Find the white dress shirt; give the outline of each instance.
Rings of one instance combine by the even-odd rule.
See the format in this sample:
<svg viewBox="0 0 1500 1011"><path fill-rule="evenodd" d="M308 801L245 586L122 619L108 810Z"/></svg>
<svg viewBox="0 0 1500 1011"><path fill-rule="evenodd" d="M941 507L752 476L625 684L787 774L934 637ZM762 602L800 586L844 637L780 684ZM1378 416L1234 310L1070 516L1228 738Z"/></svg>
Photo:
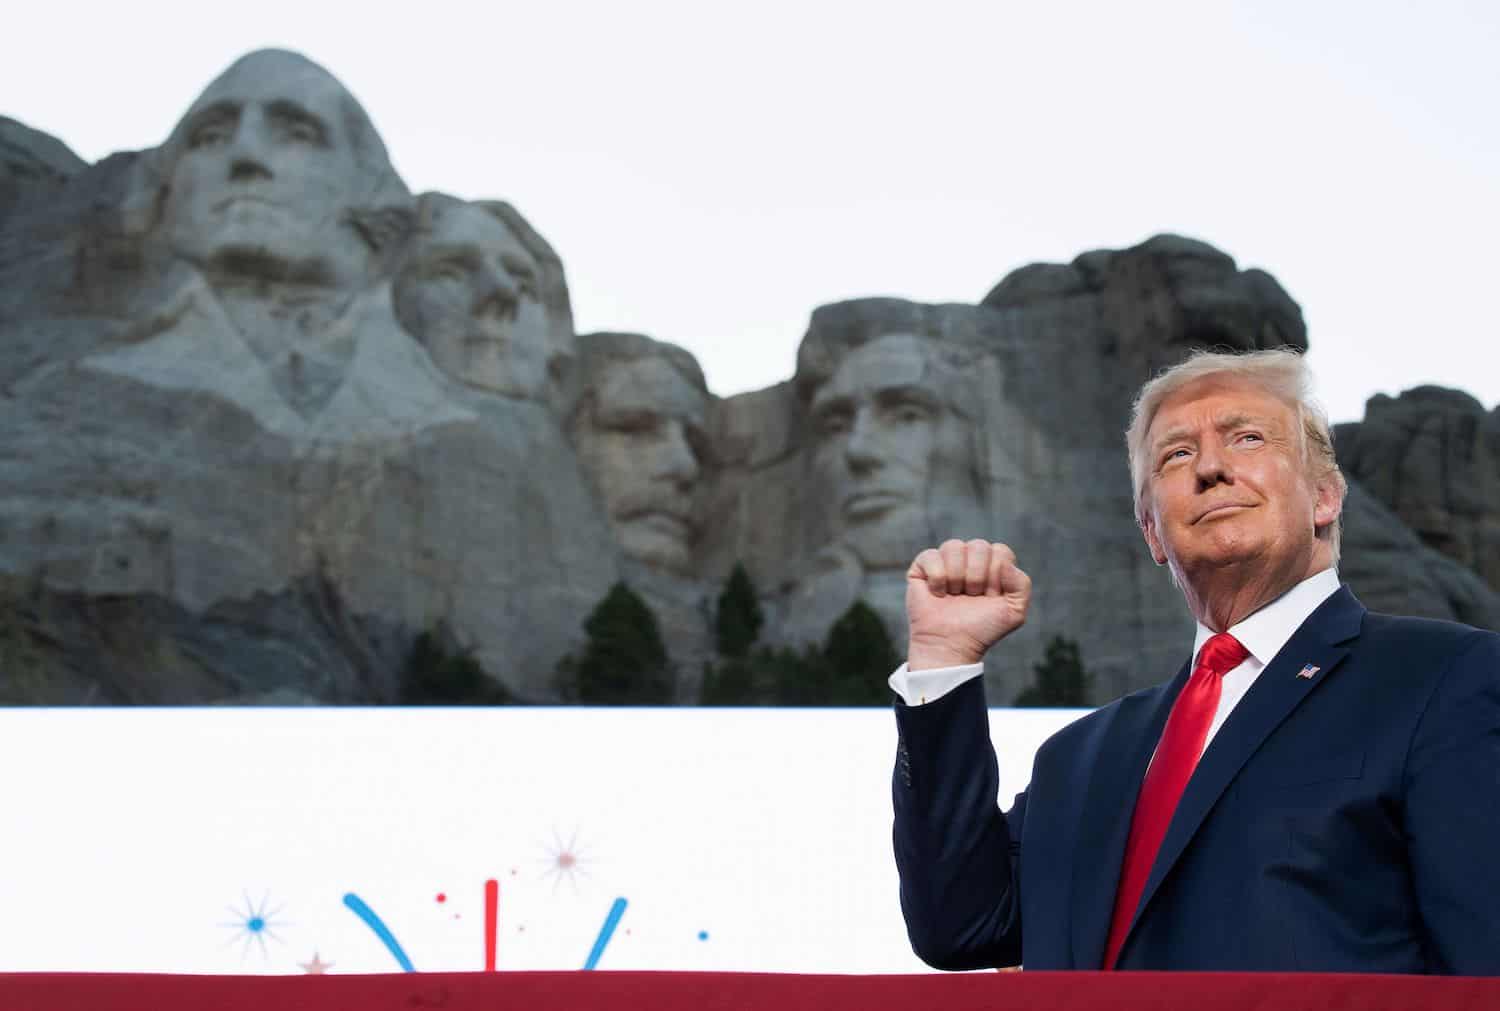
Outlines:
<svg viewBox="0 0 1500 1011"><path fill-rule="evenodd" d="M1330 567L1308 578L1228 630L1248 651L1247 659L1223 676L1220 700L1205 743L1211 740L1258 676L1317 607L1336 591L1340 584L1336 570ZM903 663L889 678L890 687L910 707L932 702L984 672L982 663L911 672ZM1196 657L1214 631L1198 623L1192 656Z"/></svg>

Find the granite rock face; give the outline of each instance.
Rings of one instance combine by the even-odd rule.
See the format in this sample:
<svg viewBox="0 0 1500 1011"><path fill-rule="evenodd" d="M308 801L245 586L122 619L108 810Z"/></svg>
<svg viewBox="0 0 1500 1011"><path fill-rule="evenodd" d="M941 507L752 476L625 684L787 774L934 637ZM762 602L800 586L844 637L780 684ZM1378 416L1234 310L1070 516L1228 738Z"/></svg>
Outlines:
<svg viewBox="0 0 1500 1011"><path fill-rule="evenodd" d="M339 662L288 663L284 676L238 677L237 649L219 649L204 678L185 681L179 700L261 700L272 690L331 702L389 699L380 682L335 673L366 670L366 654L390 660L389 640L444 626L520 698L548 698L552 663L579 638L578 620L618 577L619 558L605 520L564 435L552 387L571 357L571 326L560 262L513 209L448 207L503 226L498 235L440 232L396 175L367 115L328 72L295 54L264 50L240 60L207 88L162 147L107 160L72 177L46 206L30 202L8 222L0 263L0 422L9 437L0 453L0 567L43 601L127 598L145 602L162 637L181 641L186 614L221 626L235 614L287 657L339 655ZM281 618L312 582L345 620L339 637ZM446 337L463 314L489 343L469 372L431 347L467 344ZM415 314L423 333L410 333L397 313L396 287L437 310Z"/></svg>
<svg viewBox="0 0 1500 1011"><path fill-rule="evenodd" d="M623 579L651 605L671 653L677 702L695 702L713 649L714 603L735 562L743 562L762 596L765 645L816 644L856 600L870 603L902 646L905 568L917 550L957 535L1009 541L1036 584L1030 621L987 662L992 702L1013 700L1054 634L1078 640L1099 701L1168 677L1179 665L1193 626L1166 570L1155 567L1134 523L1122 433L1140 383L1196 348L1307 348L1300 309L1275 280L1203 243L1175 236L1012 271L977 304L927 305L890 298L841 302L814 310L789 381L739 397L715 398L688 351L635 333L575 334L562 258L511 204L408 192L365 110L327 71L294 53L250 53L210 84L162 145L84 165L59 143L9 120L0 124L0 528L0 703L382 703L403 699L403 664L423 632L472 657L516 699L554 701L558 661L579 648L584 617ZM1366 422L1340 429L1338 451L1351 479L1341 572L1371 607L1500 626L1494 503L1500 500L1500 416L1456 394L1422 390L1372 401Z"/></svg>
<svg viewBox="0 0 1500 1011"><path fill-rule="evenodd" d="M1430 547L1480 575L1491 588L1500 590L1500 435L1494 419L1473 397L1459 391L1427 386L1415 388L1393 398L1381 394L1368 400L1363 422L1338 428L1337 449L1341 467Z"/></svg>
<svg viewBox="0 0 1500 1011"><path fill-rule="evenodd" d="M703 664L711 660L712 600L718 589L702 579L700 543L713 518L704 500L716 474L716 457L706 424L716 399L708 392L702 371L692 355L680 347L637 334L605 332L578 336L567 430L580 463L606 515L612 536L623 557L623 576L654 611L670 649L676 674L675 699L679 702L696 702Z"/></svg>
<svg viewBox="0 0 1500 1011"><path fill-rule="evenodd" d="M42 200L55 193L72 177L86 168L87 164L60 141L10 118L0 116L0 222L15 207L24 202Z"/></svg>
<svg viewBox="0 0 1500 1011"><path fill-rule="evenodd" d="M637 334L599 333L580 336L577 343L576 397L568 421L568 430L581 462L608 513L611 530L626 556L653 568L691 578L695 573L693 546L701 527L702 507L700 497L712 456L705 424L712 398L696 360L684 349Z"/></svg>
<svg viewBox="0 0 1500 1011"><path fill-rule="evenodd" d="M1343 511L1343 553L1339 563L1340 575L1366 606L1375 611L1460 621L1485 628L1500 629L1500 597L1478 574L1424 544L1421 539L1357 480L1351 480Z"/></svg>
<svg viewBox="0 0 1500 1011"><path fill-rule="evenodd" d="M106 595L51 590L39 581L0 577L0 600L6 617L0 620L0 667L9 675L0 680L0 705L212 704L222 702L286 705L387 703L399 701L398 675L406 661L410 637L400 627L349 613L336 589L314 575L278 593L222 602L197 612L153 593Z"/></svg>
<svg viewBox="0 0 1500 1011"><path fill-rule="evenodd" d="M454 379L476 389L521 399L555 402L572 353L573 328L570 303L561 260L549 245L510 204L500 201L465 202L444 194L426 193L418 200L414 227L403 252L393 291L396 314L407 331L418 339L441 370Z"/></svg>
<svg viewBox="0 0 1500 1011"><path fill-rule="evenodd" d="M1094 335L1131 375L1147 378L1198 348L1245 350L1282 347L1307 348L1306 330L1300 308L1270 275L1259 269L1239 270L1232 258L1201 241L1165 233L1125 252L1104 250L1082 254L1069 264L1035 264L1010 273L986 295L981 304L994 308L1037 309L1046 317L1061 307L1091 298L1105 321Z"/></svg>

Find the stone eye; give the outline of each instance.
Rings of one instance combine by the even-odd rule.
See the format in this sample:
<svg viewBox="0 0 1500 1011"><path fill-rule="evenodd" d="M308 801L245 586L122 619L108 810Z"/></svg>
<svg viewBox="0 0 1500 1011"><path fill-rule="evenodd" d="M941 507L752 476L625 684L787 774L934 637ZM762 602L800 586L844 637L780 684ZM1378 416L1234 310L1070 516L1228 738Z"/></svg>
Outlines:
<svg viewBox="0 0 1500 1011"><path fill-rule="evenodd" d="M617 432L635 435L644 435L653 434L660 425L660 418L656 413L649 411L630 411L616 414L609 422L608 428Z"/></svg>
<svg viewBox="0 0 1500 1011"><path fill-rule="evenodd" d="M271 123L280 141L317 146L326 146L325 130L319 121L303 110L290 104L277 102L272 104L268 114Z"/></svg>
<svg viewBox="0 0 1500 1011"><path fill-rule="evenodd" d="M231 138L231 128L228 122L220 120L205 123L193 130L189 138L189 146L194 149L224 144Z"/></svg>
<svg viewBox="0 0 1500 1011"><path fill-rule="evenodd" d="M850 430L852 422L851 412L845 409L837 408L831 408L820 413L817 418L817 431L826 436L832 436L846 433Z"/></svg>
<svg viewBox="0 0 1500 1011"><path fill-rule="evenodd" d="M426 271L426 275L429 279L462 283L468 279L469 271L464 263L451 259L443 259L434 264Z"/></svg>
<svg viewBox="0 0 1500 1011"><path fill-rule="evenodd" d="M536 301L540 301L539 287L534 277L530 274L510 272L511 278L521 296Z"/></svg>

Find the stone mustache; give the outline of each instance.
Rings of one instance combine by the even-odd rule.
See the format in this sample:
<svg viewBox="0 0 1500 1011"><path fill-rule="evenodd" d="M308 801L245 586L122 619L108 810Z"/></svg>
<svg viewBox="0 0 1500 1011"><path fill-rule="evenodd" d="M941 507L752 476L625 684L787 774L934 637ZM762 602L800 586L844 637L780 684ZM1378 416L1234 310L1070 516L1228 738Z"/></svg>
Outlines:
<svg viewBox="0 0 1500 1011"><path fill-rule="evenodd" d="M0 631L4 702L380 702L394 698L399 667L419 633L439 630L518 700L554 701L558 660L580 646L584 618L618 581L631 585L654 610L676 671L673 698L693 703L712 648L713 600L738 562L761 592L768 645L816 643L856 600L872 606L900 647L904 568L918 548L950 536L1002 538L1017 546L1038 586L1033 620L988 673L997 701L1015 697L1052 634L1079 641L1100 699L1156 680L1175 666L1188 623L1134 530L1120 436L1133 390L1154 371L1200 346L1307 348L1301 311L1276 281L1202 243L1173 236L1013 272L976 304L926 305L886 298L837 303L814 311L790 381L754 393L716 398L688 351L638 334L575 334L562 259L510 204L408 192L361 104L326 70L297 54L267 49L244 56L204 89L162 146L86 166L46 135L0 120L0 412L8 439L0 460L0 589L11 617ZM1373 606L1497 625L1500 603L1479 575L1425 545L1385 503L1355 486L1346 515L1344 575ZM1500 521L1488 514L1465 518L1464 558L1488 557ZM1500 474L1495 421L1475 405L1487 476ZM1380 470L1373 429L1360 440L1360 474Z"/></svg>

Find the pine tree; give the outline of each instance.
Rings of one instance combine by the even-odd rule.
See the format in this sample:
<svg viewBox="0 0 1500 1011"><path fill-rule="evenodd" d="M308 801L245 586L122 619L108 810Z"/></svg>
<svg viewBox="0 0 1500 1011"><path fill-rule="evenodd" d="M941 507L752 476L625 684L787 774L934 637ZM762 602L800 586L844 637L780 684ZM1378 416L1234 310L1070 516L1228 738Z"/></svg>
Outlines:
<svg viewBox="0 0 1500 1011"><path fill-rule="evenodd" d="M721 658L746 658L760 633L764 618L754 587L743 565L737 561L717 601L716 620L717 652Z"/></svg>
<svg viewBox="0 0 1500 1011"><path fill-rule="evenodd" d="M623 704L646 705L666 704L672 702L672 671L656 617L644 600L622 582L617 582L584 621L586 640L581 657L566 657L558 665L558 688L566 699L586 704Z"/></svg>
<svg viewBox="0 0 1500 1011"><path fill-rule="evenodd" d="M401 671L398 703L405 705L494 705L511 703L513 699L503 686L488 675L470 650L451 650L446 644L452 636L440 625L436 630L423 632L416 637Z"/></svg>
<svg viewBox="0 0 1500 1011"><path fill-rule="evenodd" d="M899 661L881 619L866 603L858 601L835 622L821 647L809 647L800 652L790 649L757 651L754 658L767 683L773 686L775 704L782 705L815 706L843 706L884 705L890 700L886 680Z"/></svg>
<svg viewBox="0 0 1500 1011"><path fill-rule="evenodd" d="M717 663L706 663L699 704L713 706L743 706L755 704L757 700L756 683L759 666L753 657L720 659Z"/></svg>
<svg viewBox="0 0 1500 1011"><path fill-rule="evenodd" d="M768 687L770 704L781 706L813 706L826 704L827 686L826 670L819 647L810 645L800 651L790 648L766 648L756 651L753 660L760 682Z"/></svg>
<svg viewBox="0 0 1500 1011"><path fill-rule="evenodd" d="M1054 636L1048 643L1043 661L1033 667L1037 680L1016 698L1014 705L1018 707L1080 708L1088 705L1091 678L1082 665L1078 643L1060 636Z"/></svg>
<svg viewBox="0 0 1500 1011"><path fill-rule="evenodd" d="M900 661L880 616L866 603L857 600L832 627L821 652L824 688L822 704L849 706L888 704L890 697L887 679Z"/></svg>

